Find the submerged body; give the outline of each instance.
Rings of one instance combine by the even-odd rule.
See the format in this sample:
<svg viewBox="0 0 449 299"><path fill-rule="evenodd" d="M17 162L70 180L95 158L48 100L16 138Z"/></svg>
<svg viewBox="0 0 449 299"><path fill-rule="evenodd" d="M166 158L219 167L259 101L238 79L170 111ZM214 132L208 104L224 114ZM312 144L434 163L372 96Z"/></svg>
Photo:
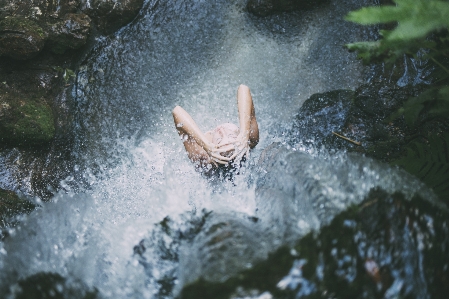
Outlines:
<svg viewBox="0 0 449 299"><path fill-rule="evenodd" d="M240 161L243 157L249 153L249 149L255 147L259 140L259 134L258 125L256 120L255 111L250 91L248 87L244 85L240 85L237 92L237 102L239 114L239 120L240 128L231 123L227 123L219 125L213 130L203 133L189 114L180 106L176 106L173 111L173 115L176 128L183 141L186 150L190 159L194 162L198 163L202 166L206 166L212 164L217 166L217 163L226 165L231 161Z"/></svg>

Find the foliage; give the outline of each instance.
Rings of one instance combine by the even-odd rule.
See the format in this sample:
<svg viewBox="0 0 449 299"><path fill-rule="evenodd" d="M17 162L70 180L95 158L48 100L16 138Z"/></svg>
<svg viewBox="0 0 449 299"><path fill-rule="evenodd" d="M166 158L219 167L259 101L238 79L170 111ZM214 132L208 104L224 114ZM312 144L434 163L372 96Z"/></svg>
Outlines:
<svg viewBox="0 0 449 299"><path fill-rule="evenodd" d="M428 140L428 145L416 141L409 144L406 149L408 153L404 157L394 162L394 164L398 165L416 176L433 189L435 193L443 199L449 199L449 133L445 133L443 136L431 135Z"/></svg>
<svg viewBox="0 0 449 299"><path fill-rule="evenodd" d="M390 67L405 54L413 56L417 59L429 60L435 66L434 77L434 86L419 96L411 99L401 108L396 116L404 114L409 126L416 121L421 113L428 113L428 116L449 116L449 90L447 86L449 79L449 36L448 32L449 26L449 0L394 0L396 6L365 7L357 11L350 12L345 18L350 21L366 25L398 23L393 30L380 30L381 39L377 41L351 43L346 45L349 50L357 51L359 56L365 63L378 62L384 62ZM423 53L422 57L417 56L418 51Z"/></svg>
<svg viewBox="0 0 449 299"><path fill-rule="evenodd" d="M366 7L356 11L351 12L346 16L346 20L365 25L386 24L393 22L399 22L394 30L383 30L380 32L382 39L375 42L359 42L346 45L349 49L358 51L361 58L363 58L366 62L370 62L379 58L386 61L392 63L403 54L414 54L419 48L435 48L436 42L426 39L430 34L439 30L449 28L449 2L445 1L431 0L394 0L397 6ZM447 41L446 37L439 41Z"/></svg>
<svg viewBox="0 0 449 299"><path fill-rule="evenodd" d="M392 0L397 5L367 7L351 12L346 16L346 20L365 25L373 25L380 24L383 29L379 31L381 38L377 41L357 42L346 45L349 50L356 51L364 63L384 62L388 68L392 66L405 55L409 55L418 60L423 60L433 66L432 83L420 95L408 99L397 112L393 114L386 120L390 121L403 115L408 126L412 128L436 118L446 123L449 117L449 0ZM429 142L413 141L406 146L406 155L393 163L402 167L419 178L429 186L442 198L449 198L449 190L447 186L449 179L449 134L445 133L440 136L430 130L425 137Z"/></svg>

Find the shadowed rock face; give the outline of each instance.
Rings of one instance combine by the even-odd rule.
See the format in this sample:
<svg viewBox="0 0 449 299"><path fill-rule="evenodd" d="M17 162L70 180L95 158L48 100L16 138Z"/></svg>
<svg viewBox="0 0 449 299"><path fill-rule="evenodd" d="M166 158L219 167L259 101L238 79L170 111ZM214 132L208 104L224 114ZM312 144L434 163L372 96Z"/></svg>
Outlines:
<svg viewBox="0 0 449 299"><path fill-rule="evenodd" d="M85 2L78 0L63 0L56 2L45 0L25 1L27 2L3 1L0 5L0 43L0 56L10 57L19 60L25 60L33 57L46 46L50 51L60 54L70 49L78 49L85 44L93 26L91 18L102 33L111 33L128 23L135 17L142 6L144 0L97 0L89 2Z"/></svg>
<svg viewBox="0 0 449 299"><path fill-rule="evenodd" d="M278 12L285 12L299 10L310 9L315 7L328 1L326 0L248 0L247 7L248 11L258 16L266 16Z"/></svg>
<svg viewBox="0 0 449 299"><path fill-rule="evenodd" d="M49 33L48 46L50 47L51 51L58 54L63 53L68 49L77 49L83 46L86 42L89 34L91 22L90 18L84 14L75 14L69 13L64 16L61 20L50 26L48 31Z"/></svg>
<svg viewBox="0 0 449 299"><path fill-rule="evenodd" d="M39 25L34 21L19 17L9 17L0 21L0 56L7 56L16 59L27 59L34 56L43 49L47 35Z"/></svg>
<svg viewBox="0 0 449 299"><path fill-rule="evenodd" d="M82 10L92 18L98 27L99 30L104 33L111 33L133 20L142 6L144 0L94 0L84 2L83 5Z"/></svg>
<svg viewBox="0 0 449 299"><path fill-rule="evenodd" d="M62 53L69 49L78 49L86 43L91 27L90 17L78 10L79 1L72 1L64 0L57 4L50 1L33 1L21 2L5 1L1 8L3 20L0 23L0 40L2 41L0 49L0 56L5 56L20 60L25 60L33 57L43 50L44 46L54 53Z"/></svg>
<svg viewBox="0 0 449 299"><path fill-rule="evenodd" d="M96 289L91 289L83 282L75 279L62 277L62 276L56 273L46 272L40 272L26 278L22 279L17 283L17 287L12 289L10 294L11 298L22 299L56 298L59 299L93 299L98 298Z"/></svg>

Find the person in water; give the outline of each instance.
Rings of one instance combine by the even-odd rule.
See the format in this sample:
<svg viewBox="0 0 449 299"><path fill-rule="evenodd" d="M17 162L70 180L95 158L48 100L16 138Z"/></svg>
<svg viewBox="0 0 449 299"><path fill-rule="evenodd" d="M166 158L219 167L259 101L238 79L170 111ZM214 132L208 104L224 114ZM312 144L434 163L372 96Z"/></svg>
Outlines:
<svg viewBox="0 0 449 299"><path fill-rule="evenodd" d="M184 146L191 161L198 163L203 167L210 165L218 166L218 164L227 165L232 161L237 162L241 161L245 156L249 154L249 150L255 147L259 141L259 134L258 125L256 120L255 111L249 87L244 85L240 85L237 91L237 103L238 107L240 128L231 123L225 123L218 126L213 130L203 133L189 114L180 106L176 106L173 111L174 122L179 135L183 141Z"/></svg>

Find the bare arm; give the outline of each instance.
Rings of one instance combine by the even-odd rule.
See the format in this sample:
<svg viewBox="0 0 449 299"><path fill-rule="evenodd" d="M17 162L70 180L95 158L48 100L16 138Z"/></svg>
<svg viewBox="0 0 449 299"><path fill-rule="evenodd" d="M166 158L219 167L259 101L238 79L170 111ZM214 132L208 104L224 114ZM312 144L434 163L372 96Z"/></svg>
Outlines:
<svg viewBox="0 0 449 299"><path fill-rule="evenodd" d="M218 150L216 146L208 140L203 132L199 128L193 119L184 109L177 105L172 112L176 128L183 141L184 145L189 157L191 160L201 162L201 164L215 163L216 162L223 164L227 164L230 159L219 154L222 150Z"/></svg>
<svg viewBox="0 0 449 299"><path fill-rule="evenodd" d="M250 90L246 85L240 85L238 89L237 96L237 102L239 114L240 133L249 143L250 148L254 148L258 144L259 140L259 134L258 125L256 120L255 111Z"/></svg>
<svg viewBox="0 0 449 299"><path fill-rule="evenodd" d="M239 114L240 133L239 134L236 141L231 144L225 144L219 147L221 149L234 149L234 154L230 157L233 159L240 160L244 155L249 153L249 149L255 147L259 141L259 134L258 125L256 120L255 111L250 90L246 85L240 85L237 92L237 102Z"/></svg>

